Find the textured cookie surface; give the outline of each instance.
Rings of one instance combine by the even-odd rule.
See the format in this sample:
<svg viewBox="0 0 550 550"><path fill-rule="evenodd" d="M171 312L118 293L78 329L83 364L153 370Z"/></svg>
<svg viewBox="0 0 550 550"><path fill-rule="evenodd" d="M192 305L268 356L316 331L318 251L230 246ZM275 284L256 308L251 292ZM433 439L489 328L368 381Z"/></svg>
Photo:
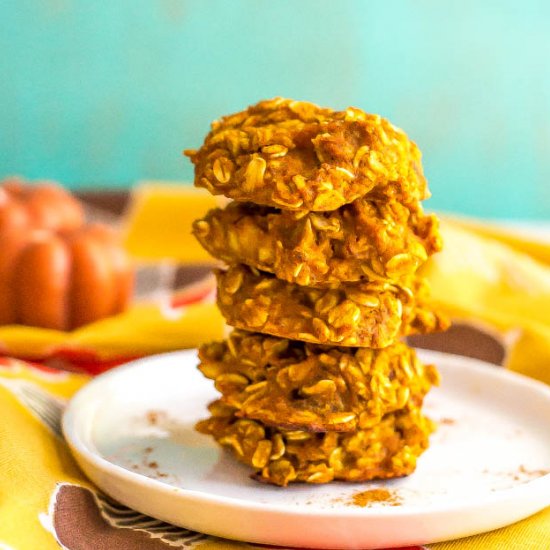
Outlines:
<svg viewBox="0 0 550 550"><path fill-rule="evenodd" d="M211 210L204 219L194 222L194 234L208 252L228 263L244 263L275 274L278 278L303 285L316 287L333 286L341 282L387 279L396 281L413 274L428 257L442 247L436 216L423 214L420 207L406 207L398 202L384 203L360 199L331 213L297 213L262 207L247 203L230 203L226 208Z"/></svg>
<svg viewBox="0 0 550 550"><path fill-rule="evenodd" d="M200 149L185 151L195 165L195 185L205 188L214 194L223 194L230 198L291 210L331 211L368 194L385 200L394 199L407 203L424 199L429 196L421 164L421 154L417 147L403 132L381 117L353 108L338 112L309 103L276 98L261 102L241 112L224 117L212 124L212 128Z"/></svg>
<svg viewBox="0 0 550 550"><path fill-rule="evenodd" d="M236 409L236 416L258 420L267 425L309 431L333 431L348 432L358 428L365 429L379 422L385 414L401 409L418 407L433 384L438 384L438 374L433 366L421 364L413 349L400 342L378 351L366 348L342 348L314 345L235 330L226 341L202 345L199 354L201 362L199 367L205 376L214 380L216 388L222 395L222 401Z"/></svg>
<svg viewBox="0 0 550 550"><path fill-rule="evenodd" d="M256 421L236 417L234 408L216 400L209 408L212 415L209 419L199 422L197 426L198 431L211 435L222 445L230 449L237 459L257 470L254 477L260 481L281 486L294 482L325 483L335 480L350 481L354 482L405 476L414 471L417 459L428 446L428 438L433 428L432 423L422 415L419 408L388 414L377 424L371 428L350 433L329 432L325 433L313 433L304 431L269 428Z"/></svg>
<svg viewBox="0 0 550 550"><path fill-rule="evenodd" d="M444 321L423 302L422 283L420 279L410 278L409 286L404 287L381 281L343 284L333 289L316 289L286 282L241 264L232 266L226 271L216 270L218 286L218 307L229 325L243 329L312 343L375 348L382 348L390 345L400 336L415 333L426 333L441 329Z"/></svg>

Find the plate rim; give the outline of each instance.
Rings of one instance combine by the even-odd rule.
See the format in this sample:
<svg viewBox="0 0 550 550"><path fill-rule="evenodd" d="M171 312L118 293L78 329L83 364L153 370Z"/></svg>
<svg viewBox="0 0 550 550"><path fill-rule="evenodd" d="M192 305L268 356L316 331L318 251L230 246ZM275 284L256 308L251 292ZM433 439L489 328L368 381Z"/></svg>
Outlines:
<svg viewBox="0 0 550 550"><path fill-rule="evenodd" d="M258 510L288 516L346 518L360 517L360 518L385 516L398 519L411 518L429 515L434 516L458 512L466 508L471 509L473 503L478 510L496 503L501 504L509 500L517 501L534 492L550 494L550 473L544 475L516 486L477 497L474 503L466 497L457 498L448 503L439 502L415 506L377 507L356 508L347 506L331 509L312 506L291 509L283 504L265 502L252 502L246 499L213 494L194 489L181 488L127 469L111 462L93 449L82 438L74 422L78 419L78 408L81 401L86 399L89 393L109 379L119 377L123 372L137 368L143 368L147 363L185 357L197 357L197 349L188 349L153 355L135 360L110 370L97 376L75 393L64 411L62 419L62 430L64 438L78 462L81 454L98 469L104 472L167 494L174 494L191 499L198 504L222 505L249 510L253 508ZM423 361L436 362L440 361L449 362L457 360L469 368L490 378L505 379L508 383L516 384L540 394L550 403L550 387L542 382L493 364L470 357L430 350L418 349L419 355ZM200 375L199 370L189 371Z"/></svg>

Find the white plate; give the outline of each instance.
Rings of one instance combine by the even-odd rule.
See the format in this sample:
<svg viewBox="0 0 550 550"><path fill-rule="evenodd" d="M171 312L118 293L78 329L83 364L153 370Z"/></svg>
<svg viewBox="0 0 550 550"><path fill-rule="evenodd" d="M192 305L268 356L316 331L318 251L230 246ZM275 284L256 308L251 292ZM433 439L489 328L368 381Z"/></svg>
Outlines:
<svg viewBox="0 0 550 550"><path fill-rule="evenodd" d="M122 367L96 378L75 396L64 415L63 429L68 442L83 471L104 491L128 507L183 527L222 537L274 545L316 548L369 548L426 543L457 538L501 527L526 517L550 505L550 387L477 360L430 352L420 352L423 359L437 364L443 376L442 386L429 393L425 411L441 424L413 475L398 480L357 484L297 485L283 489L258 483L248 478L250 471L220 449L208 437L196 433L192 427L197 420L206 416L206 404L217 396L212 384L199 373L195 351L186 351L147 358ZM353 495L371 488L386 488L393 498L361 508L353 504Z"/></svg>

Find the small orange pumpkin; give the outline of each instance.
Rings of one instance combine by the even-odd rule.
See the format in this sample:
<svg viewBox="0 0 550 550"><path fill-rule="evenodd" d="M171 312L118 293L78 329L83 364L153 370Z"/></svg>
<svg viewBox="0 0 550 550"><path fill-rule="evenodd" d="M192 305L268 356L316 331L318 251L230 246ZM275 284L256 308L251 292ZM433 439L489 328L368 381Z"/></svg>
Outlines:
<svg viewBox="0 0 550 550"><path fill-rule="evenodd" d="M115 231L101 224L92 224L68 233L62 234L43 229L29 229L23 232L12 228L0 231L0 324L22 324L60 330L70 330L97 320L123 311L129 303L133 287L133 269Z"/></svg>
<svg viewBox="0 0 550 550"><path fill-rule="evenodd" d="M0 231L33 228L49 229L58 232L74 231L84 224L84 214L82 206L77 199L59 185L51 182L37 182L30 185L18 178L9 178L0 182Z"/></svg>

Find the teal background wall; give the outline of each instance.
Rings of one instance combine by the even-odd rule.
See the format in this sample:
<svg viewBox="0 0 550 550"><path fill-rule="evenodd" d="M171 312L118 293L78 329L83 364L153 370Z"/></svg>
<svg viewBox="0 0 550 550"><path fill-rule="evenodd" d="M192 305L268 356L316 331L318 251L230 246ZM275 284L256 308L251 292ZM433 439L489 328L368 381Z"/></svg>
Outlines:
<svg viewBox="0 0 550 550"><path fill-rule="evenodd" d="M488 217L550 219L550 4L546 1L459 1L195 0L0 0L0 175L18 173L31 178L55 178L73 187L126 186L142 178L192 179L191 165L180 155L183 148L198 146L214 117L240 109L262 98L283 95L341 108L351 105L382 114L406 130L424 151L424 165L434 197L429 207Z"/></svg>

